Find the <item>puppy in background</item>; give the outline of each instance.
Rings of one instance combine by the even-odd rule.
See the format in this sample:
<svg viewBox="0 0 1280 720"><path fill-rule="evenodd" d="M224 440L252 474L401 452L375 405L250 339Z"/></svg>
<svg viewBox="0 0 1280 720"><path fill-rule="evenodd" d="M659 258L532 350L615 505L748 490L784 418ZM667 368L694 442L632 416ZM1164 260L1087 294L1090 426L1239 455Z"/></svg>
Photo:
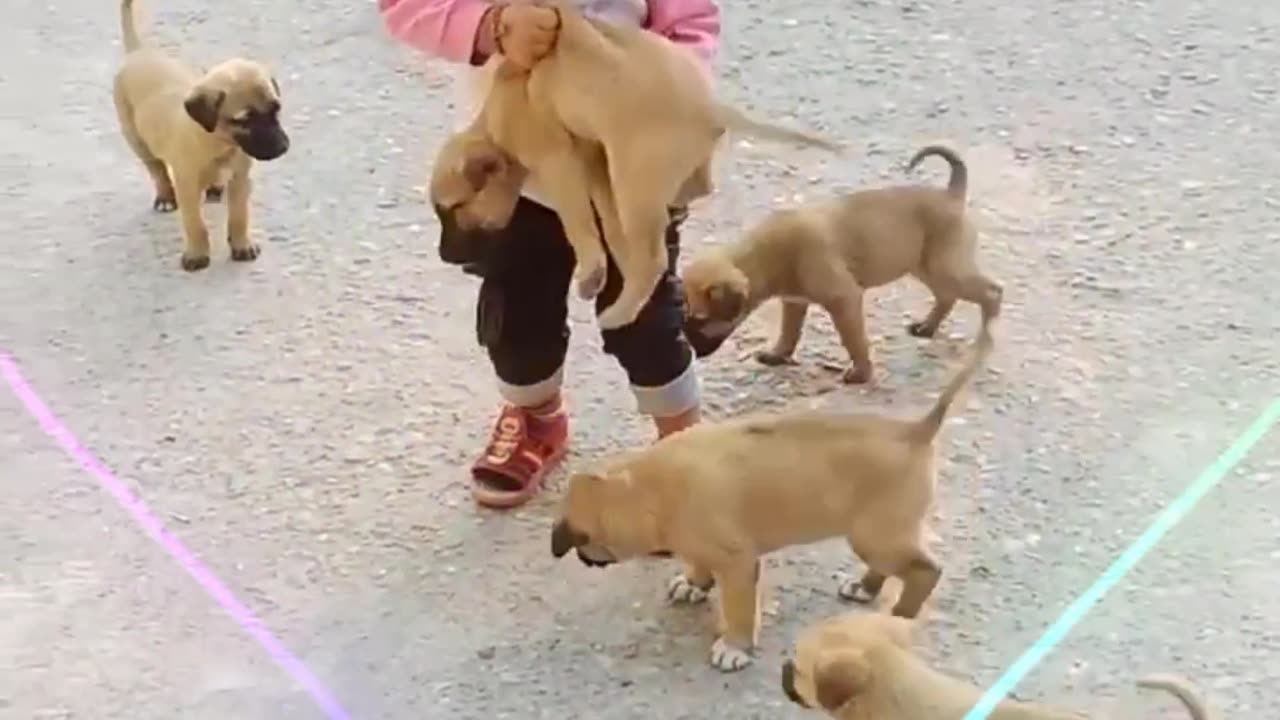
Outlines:
<svg viewBox="0 0 1280 720"><path fill-rule="evenodd" d="M222 199L224 178L228 211L228 241L234 261L254 261L261 251L250 237L250 171L254 160L269 161L284 155L290 142L278 119L281 108L279 87L265 65L238 57L222 63L203 74L141 42L134 23L133 0L121 0L121 15L125 61L114 78L113 97L123 135L151 177L155 190L153 209L163 212L179 210L184 240L180 266L187 271L201 270L210 264L209 233L202 216L201 199Z"/></svg>
<svg viewBox="0 0 1280 720"><path fill-rule="evenodd" d="M695 348L701 357L712 353L752 311L769 298L782 298L780 331L772 348L755 355L765 365L791 364L809 306L817 305L828 313L852 362L842 378L849 383L870 382L874 372L865 324L864 295L867 289L882 286L910 274L927 286L934 296L934 307L923 320L911 324L907 330L916 337L931 337L960 298L980 305L984 324L1000 314L1002 287L982 274L976 263L977 230L966 216L967 168L962 159L948 147L933 145L921 149L909 162L908 172L928 156L940 156L952 166L948 187L898 186L866 190L773 212L734 245L709 248L694 256L681 275L687 294L690 334L701 339Z"/></svg>
<svg viewBox="0 0 1280 720"><path fill-rule="evenodd" d="M883 614L845 614L807 627L797 641L794 657L782 663L781 686L785 695L801 707L820 709L839 720L961 720L981 698L982 691L962 681L935 671L914 654L911 644L912 622ZM1168 691L1182 703L1193 720L1213 720L1214 716L1186 680L1168 675L1151 675L1137 680L1138 687ZM1083 720L1086 715L1008 699L999 703L987 716L992 720Z"/></svg>
<svg viewBox="0 0 1280 720"><path fill-rule="evenodd" d="M458 191L469 187L474 197L484 193L491 178L506 192L516 172L533 176L560 218L576 258L575 281L581 298L594 298L606 284L606 244L624 281L617 299L598 316L598 326L607 330L633 323L668 268L664 240L670 205L683 205L713 191L709 165L719 139L730 129L769 139L837 150L841 146L816 136L749 119L742 112L714 100L710 87L691 56L666 38L635 27L619 26L586 17L570 2L547 0L536 3L556 10L559 26L553 50L526 71L501 56L489 60L498 66L480 118L464 134L493 141L490 148L463 141L463 161L443 166L455 179L433 171L433 203L444 227L462 226L464 217L477 214ZM502 213L478 218L472 227L505 228L515 204L514 199L493 207ZM502 9L494 13L495 37L502 38ZM457 221L444 218L442 207L463 213Z"/></svg>
<svg viewBox="0 0 1280 720"><path fill-rule="evenodd" d="M940 579L941 568L925 547L924 531L935 488L934 441L955 398L969 382L993 346L991 327L984 323L972 355L925 416L911 421L870 414L803 412L699 424L644 448L611 459L599 471L572 475L550 542L556 559L575 549L580 560L593 567L651 555L671 555L683 561L686 570L671 580L667 593L673 601L700 602L714 585L720 588L721 634L712 647L711 663L724 672L747 667L758 639L761 556L781 548L843 537L868 567L863 576L840 587L843 598L867 604L877 598L888 575L900 578L905 586L892 612L903 617L916 616Z"/></svg>

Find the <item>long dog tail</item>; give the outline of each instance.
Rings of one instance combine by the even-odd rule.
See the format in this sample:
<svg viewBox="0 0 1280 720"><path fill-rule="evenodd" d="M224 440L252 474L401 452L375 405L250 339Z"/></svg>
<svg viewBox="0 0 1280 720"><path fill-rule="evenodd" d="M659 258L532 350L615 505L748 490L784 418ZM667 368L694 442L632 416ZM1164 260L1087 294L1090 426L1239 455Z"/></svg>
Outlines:
<svg viewBox="0 0 1280 720"><path fill-rule="evenodd" d="M933 156L941 157L950 165L951 173L947 188L948 194L958 200L963 201L967 195L968 173L967 166L961 157L952 149L942 145L929 145L919 150L912 158L907 167L908 172L913 171L926 157Z"/></svg>
<svg viewBox="0 0 1280 720"><path fill-rule="evenodd" d="M780 142L788 142L825 149L834 152L839 152L844 149L843 145L812 134L786 128L752 119L734 107L721 103L716 103L715 110L718 124L724 129L738 131L764 139Z"/></svg>
<svg viewBox="0 0 1280 720"><path fill-rule="evenodd" d="M134 51L140 49L142 45L137 31L134 13L134 0L121 0L121 24L123 43L126 54Z"/></svg>
<svg viewBox="0 0 1280 720"><path fill-rule="evenodd" d="M910 427L913 438L923 443L930 443L937 434L946 418L949 409L961 392L971 381L976 372L993 348L994 342L992 330L995 319L983 323L970 358L942 392L930 412Z"/></svg>
<svg viewBox="0 0 1280 720"><path fill-rule="evenodd" d="M1214 720L1215 716L1210 711L1202 699L1186 680L1176 676L1165 674L1153 674L1141 678L1136 681L1138 687L1146 689L1162 690L1171 694L1178 699L1187 710L1193 720Z"/></svg>

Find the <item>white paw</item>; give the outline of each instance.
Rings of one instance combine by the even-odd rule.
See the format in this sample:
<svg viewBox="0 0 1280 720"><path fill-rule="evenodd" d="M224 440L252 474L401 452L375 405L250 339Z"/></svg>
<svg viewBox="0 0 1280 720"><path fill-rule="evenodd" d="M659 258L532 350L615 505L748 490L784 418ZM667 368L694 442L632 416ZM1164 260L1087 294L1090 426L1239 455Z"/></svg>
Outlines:
<svg viewBox="0 0 1280 720"><path fill-rule="evenodd" d="M696 586L683 574L678 574L669 581L667 591L668 600L673 604L695 604L703 602L707 599L709 592Z"/></svg>
<svg viewBox="0 0 1280 720"><path fill-rule="evenodd" d="M724 673L740 671L750 665L753 660L751 654L728 643L722 636L714 642L711 651L711 665Z"/></svg>
<svg viewBox="0 0 1280 720"><path fill-rule="evenodd" d="M839 597L844 600L861 604L869 604L875 601L876 598L867 591L862 584L860 578L853 578L843 582L838 588L837 592Z"/></svg>

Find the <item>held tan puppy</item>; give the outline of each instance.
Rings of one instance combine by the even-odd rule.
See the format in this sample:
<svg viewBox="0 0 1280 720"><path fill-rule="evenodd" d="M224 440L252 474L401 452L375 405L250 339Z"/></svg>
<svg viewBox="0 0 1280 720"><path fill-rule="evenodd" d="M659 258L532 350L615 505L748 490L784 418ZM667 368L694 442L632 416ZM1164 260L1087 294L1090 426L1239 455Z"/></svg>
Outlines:
<svg viewBox="0 0 1280 720"><path fill-rule="evenodd" d="M530 173L559 215L576 256L576 286L581 297L592 298L604 287L607 261L601 231L624 280L618 299L597 318L601 328L616 328L633 322L665 271L668 260L663 242L670 204L690 201L713 191L709 165L717 142L730 129L766 138L838 150L841 146L814 136L749 119L739 111L714 100L711 89L691 55L666 39L638 28L616 26L584 17L571 3L551 0L539 3L557 9L561 23L555 47L527 73L495 56L494 80L479 118L463 139L450 138L437 160L431 185L432 202L446 231L494 230L506 227L515 204L515 193Z"/></svg>
<svg viewBox="0 0 1280 720"><path fill-rule="evenodd" d="M113 97L123 135L150 175L155 187L154 209L164 212L179 210L184 240L181 268L193 272L209 266L209 234L202 215L201 199L221 199L224 178L228 208L228 240L233 261L253 261L261 251L250 237L250 171L254 160L271 161L288 151L289 139L279 122L280 103L279 88L265 66L249 60L231 59L202 74L140 41L135 25L132 0L121 0L125 61L115 76Z"/></svg>
<svg viewBox="0 0 1280 720"><path fill-rule="evenodd" d="M935 489L934 440L954 399L971 379L993 345L990 326L984 325L971 357L925 416L917 420L894 419L872 414L798 413L700 424L606 463L600 472L574 474L551 535L552 553L558 559L574 548L584 564L599 566L637 557L669 554L683 561L686 570L671 581L667 593L673 601L703 601L713 585L720 587L721 634L712 647L711 664L726 672L748 666L759 629L760 556L785 547L843 537L868 567L861 578L844 584L838 593L846 599L865 603L877 598L888 575L900 578L905 586L892 612L905 617L916 616L940 579L941 568L925 547L924 528Z"/></svg>
<svg viewBox="0 0 1280 720"><path fill-rule="evenodd" d="M961 158L945 146L927 146L914 155L907 169L912 170L925 158L934 154L948 161L952 171L948 187L898 186L866 190L772 213L735 244L705 250L695 256L681 274L686 290L690 324L709 338L698 355L710 355L757 306L772 298L782 298L781 328L773 347L756 355L760 362L774 366L791 362L810 304L827 311L852 362L843 379L850 383L867 383L875 375L864 320L864 292L910 274L925 284L934 296L934 306L924 319L909 326L909 333L918 337L932 336L960 298L980 305L984 323L1000 314L1002 287L983 275L976 262L977 231L966 217L967 168Z"/></svg>
<svg viewBox="0 0 1280 720"><path fill-rule="evenodd" d="M982 696L982 691L962 681L935 671L915 655L911 646L912 622L883 614L845 614L807 627L797 641L794 658L782 663L781 686L788 699L804 707L824 710L832 717L842 720L961 720ZM1151 675L1137 680L1138 687L1168 691L1184 705L1193 720L1212 720L1215 716L1186 681L1170 675ZM1087 715L1006 699L987 715L992 720L1083 720Z"/></svg>

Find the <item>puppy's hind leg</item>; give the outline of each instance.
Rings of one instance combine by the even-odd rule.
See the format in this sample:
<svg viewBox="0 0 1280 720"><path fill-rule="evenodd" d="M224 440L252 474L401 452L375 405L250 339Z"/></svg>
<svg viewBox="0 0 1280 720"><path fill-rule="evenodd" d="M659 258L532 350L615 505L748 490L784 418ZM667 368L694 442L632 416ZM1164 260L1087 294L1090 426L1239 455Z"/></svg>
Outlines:
<svg viewBox="0 0 1280 720"><path fill-rule="evenodd" d="M782 300L779 334L771 350L758 351L755 356L758 362L768 366L775 366L794 364L793 356L800 339L809 303L804 301Z"/></svg>
<svg viewBox="0 0 1280 720"><path fill-rule="evenodd" d="M757 557L734 559L731 564L715 572L715 580L720 589L721 634L712 646L711 664L723 672L734 672L749 666L753 659L752 653L758 642L760 618L761 564Z"/></svg>
<svg viewBox="0 0 1280 720"><path fill-rule="evenodd" d="M138 134L133 124L130 111L121 99L117 97L116 104L122 134L133 152L143 164L152 180L154 188L153 209L159 212L173 212L177 207L177 200L174 187L165 163L154 155L147 147Z"/></svg>
<svg viewBox="0 0 1280 720"><path fill-rule="evenodd" d="M895 616L915 618L941 578L941 568L919 541L919 532L884 534L883 527L875 528L864 528L862 533L851 534L848 539L851 548L868 566L861 579L844 583L837 592L842 599L867 605L878 597L888 576L899 577L903 583L903 590L892 611Z"/></svg>

